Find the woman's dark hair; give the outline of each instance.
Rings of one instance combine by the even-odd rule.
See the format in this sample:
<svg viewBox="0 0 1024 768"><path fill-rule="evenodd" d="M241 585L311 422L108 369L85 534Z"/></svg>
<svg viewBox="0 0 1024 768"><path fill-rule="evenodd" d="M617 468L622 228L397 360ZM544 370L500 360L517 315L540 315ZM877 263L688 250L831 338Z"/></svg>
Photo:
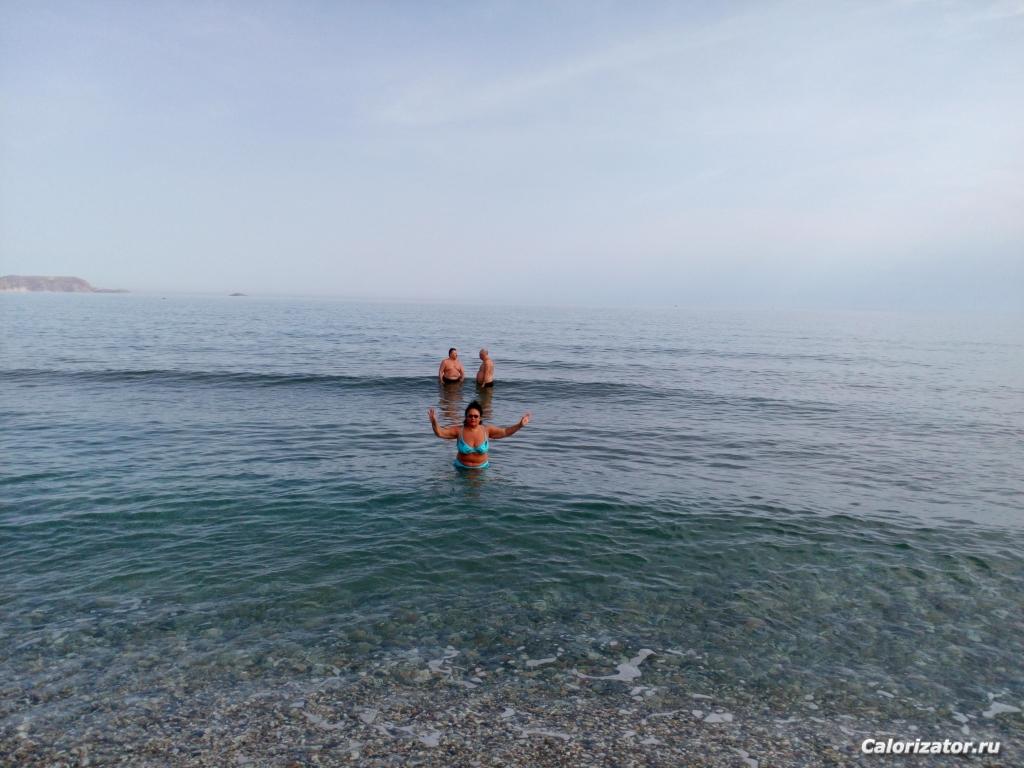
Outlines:
<svg viewBox="0 0 1024 768"><path fill-rule="evenodd" d="M481 404L476 400L472 400L467 406L464 413L465 416L468 416L469 411L473 409L477 410L481 414L481 421L483 417L483 410Z"/></svg>

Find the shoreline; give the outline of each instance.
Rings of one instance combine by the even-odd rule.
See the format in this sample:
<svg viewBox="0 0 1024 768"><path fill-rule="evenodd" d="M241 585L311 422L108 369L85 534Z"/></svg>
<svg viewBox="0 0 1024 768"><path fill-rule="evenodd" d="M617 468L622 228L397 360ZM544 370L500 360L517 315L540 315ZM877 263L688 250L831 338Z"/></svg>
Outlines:
<svg viewBox="0 0 1024 768"><path fill-rule="evenodd" d="M814 697L784 698L749 687L689 686L685 673L662 675L652 686L642 672L664 653L639 654L619 665L617 675L588 676L553 659L505 661L509 668L459 668L457 652L450 648L439 659L373 664L368 668L273 676L225 686L191 677L154 689L127 684L122 691L100 692L76 712L48 718L62 707L62 690L49 701L8 700L0 732L0 750L18 766L158 765L163 766L396 766L689 766L757 768L857 765L943 766L954 760L991 768L1013 765L1024 744L1024 720L1019 712L987 716L901 702L880 691L878 708L853 714L841 712L835 703ZM1003 747L997 756L861 755L860 744L865 739L999 741Z"/></svg>

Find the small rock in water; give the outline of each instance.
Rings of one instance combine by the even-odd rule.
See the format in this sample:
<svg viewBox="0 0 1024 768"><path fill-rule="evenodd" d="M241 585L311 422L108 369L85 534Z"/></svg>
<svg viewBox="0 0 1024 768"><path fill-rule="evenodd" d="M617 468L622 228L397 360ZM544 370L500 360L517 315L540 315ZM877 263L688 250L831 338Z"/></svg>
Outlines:
<svg viewBox="0 0 1024 768"><path fill-rule="evenodd" d="M529 736L537 736L560 739L564 741L572 741L572 736L563 732L540 729L530 729L520 728L519 730L522 738Z"/></svg>
<svg viewBox="0 0 1024 768"><path fill-rule="evenodd" d="M639 665L650 656L655 653L651 650L643 647L638 653L638 655L628 661L617 665L617 673L613 675L597 676L587 675L577 672L576 674L583 678L601 680L619 680L627 682L631 681L641 676Z"/></svg>
<svg viewBox="0 0 1024 768"><path fill-rule="evenodd" d="M1009 714L1020 713L1021 709L1017 707L993 701L991 704L990 708L982 713L984 717L990 719L1002 714Z"/></svg>
<svg viewBox="0 0 1024 768"><path fill-rule="evenodd" d="M433 731L418 737L419 741L428 747L437 747L439 744L441 733L438 731Z"/></svg>
<svg viewBox="0 0 1024 768"><path fill-rule="evenodd" d="M744 763L749 768L759 768L759 761L750 757L749 753L743 749L737 749L737 751Z"/></svg>
<svg viewBox="0 0 1024 768"><path fill-rule="evenodd" d="M545 657L547 658L537 659L538 660L528 659L526 663L527 668L534 668L548 664L553 663L557 661L557 657Z"/></svg>
<svg viewBox="0 0 1024 768"><path fill-rule="evenodd" d="M723 712L713 713L704 718L704 723L728 723L733 722L734 717L731 713Z"/></svg>

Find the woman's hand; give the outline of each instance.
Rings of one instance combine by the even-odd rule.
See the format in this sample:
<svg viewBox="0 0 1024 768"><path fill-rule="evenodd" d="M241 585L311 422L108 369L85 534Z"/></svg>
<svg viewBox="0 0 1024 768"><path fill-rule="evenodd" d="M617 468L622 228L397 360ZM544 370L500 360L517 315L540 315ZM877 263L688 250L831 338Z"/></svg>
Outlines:
<svg viewBox="0 0 1024 768"><path fill-rule="evenodd" d="M436 424L437 422L435 409L432 407L428 409L428 415L432 424Z"/></svg>
<svg viewBox="0 0 1024 768"><path fill-rule="evenodd" d="M519 423L520 427L527 425L529 422L531 417L531 413L527 411L522 417Z"/></svg>

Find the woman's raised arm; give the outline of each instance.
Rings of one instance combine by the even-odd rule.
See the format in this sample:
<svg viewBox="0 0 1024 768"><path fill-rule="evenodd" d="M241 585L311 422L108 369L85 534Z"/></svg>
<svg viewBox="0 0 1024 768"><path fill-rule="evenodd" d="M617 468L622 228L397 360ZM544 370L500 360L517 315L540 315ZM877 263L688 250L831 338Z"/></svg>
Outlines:
<svg viewBox="0 0 1024 768"><path fill-rule="evenodd" d="M488 437L494 439L502 439L516 433L523 427L529 423L531 415L528 411L516 424L506 427L488 426Z"/></svg>
<svg viewBox="0 0 1024 768"><path fill-rule="evenodd" d="M441 427L438 423L435 410L434 408L428 408L428 414L433 432L436 436L443 439L455 439L458 435L458 426Z"/></svg>

